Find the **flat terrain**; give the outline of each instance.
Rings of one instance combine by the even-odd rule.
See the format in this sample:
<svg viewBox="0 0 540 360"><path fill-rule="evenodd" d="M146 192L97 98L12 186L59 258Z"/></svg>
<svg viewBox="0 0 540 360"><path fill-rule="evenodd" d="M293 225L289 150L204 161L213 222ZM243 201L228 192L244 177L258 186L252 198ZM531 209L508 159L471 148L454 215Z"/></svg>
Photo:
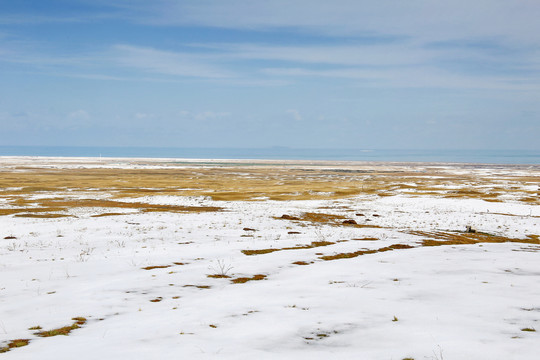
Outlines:
<svg viewBox="0 0 540 360"><path fill-rule="evenodd" d="M0 350L6 358L24 359L76 357L80 359L239 358L383 359L536 359L540 351L540 166L525 166L278 161L26 158L0 157Z"/></svg>

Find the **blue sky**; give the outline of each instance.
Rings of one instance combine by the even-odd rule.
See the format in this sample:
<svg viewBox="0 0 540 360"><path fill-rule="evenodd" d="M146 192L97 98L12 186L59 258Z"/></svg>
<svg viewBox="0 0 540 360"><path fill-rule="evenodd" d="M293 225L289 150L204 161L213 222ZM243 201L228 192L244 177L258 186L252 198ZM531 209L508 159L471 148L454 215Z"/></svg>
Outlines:
<svg viewBox="0 0 540 360"><path fill-rule="evenodd" d="M311 0L183 0L107 0L0 0L0 145L164 146L169 147L259 147L286 146L299 148L518 149L540 150L540 3L536 0L509 1L505 0L448 1L416 0L405 1Z"/></svg>

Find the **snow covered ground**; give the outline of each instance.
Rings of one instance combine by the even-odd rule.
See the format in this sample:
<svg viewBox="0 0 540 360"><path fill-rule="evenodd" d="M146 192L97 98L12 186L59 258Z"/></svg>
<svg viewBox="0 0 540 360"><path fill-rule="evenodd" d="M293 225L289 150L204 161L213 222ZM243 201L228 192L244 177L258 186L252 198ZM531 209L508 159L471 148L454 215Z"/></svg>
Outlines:
<svg viewBox="0 0 540 360"><path fill-rule="evenodd" d="M126 208L114 210L126 215L94 217L109 211L91 207L71 207L69 217L49 218L19 217L12 214L0 216L0 348L9 346L13 340L26 339L28 344L0 354L7 359L164 359L328 359L446 359L538 359L540 354L540 206L533 202L518 201L512 195L495 202L472 198L448 198L435 195L414 195L397 193L389 196L370 194L334 199L295 200L216 201L206 197L147 195L121 200L148 204L220 207L222 211L194 212L139 212ZM486 234L473 243L427 246L422 242L435 232L468 236L466 225ZM73 325L77 318L85 317L67 336L39 336L39 332ZM26 193L27 198L65 196L64 192ZM9 198L0 196L0 205L9 208ZM489 242L497 237L510 239L514 242ZM305 213L321 214L321 218L305 218ZM534 181L522 186L534 192ZM10 159L11 170L18 162Z"/></svg>

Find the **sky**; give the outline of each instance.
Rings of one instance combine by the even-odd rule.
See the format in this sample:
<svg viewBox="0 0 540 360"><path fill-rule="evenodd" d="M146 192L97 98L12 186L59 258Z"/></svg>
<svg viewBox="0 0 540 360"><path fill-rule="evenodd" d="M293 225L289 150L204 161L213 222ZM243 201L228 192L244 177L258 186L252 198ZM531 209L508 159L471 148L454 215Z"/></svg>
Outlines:
<svg viewBox="0 0 540 360"><path fill-rule="evenodd" d="M0 145L212 147L259 147L387 149L507 149L540 150L540 0L477 0L473 1L393 0L181 0L0 0Z"/></svg>

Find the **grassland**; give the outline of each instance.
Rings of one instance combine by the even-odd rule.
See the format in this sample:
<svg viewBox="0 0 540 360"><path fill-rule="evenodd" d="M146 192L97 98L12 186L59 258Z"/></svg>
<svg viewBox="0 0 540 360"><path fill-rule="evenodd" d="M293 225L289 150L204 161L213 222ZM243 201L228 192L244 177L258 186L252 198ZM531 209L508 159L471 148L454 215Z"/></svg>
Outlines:
<svg viewBox="0 0 540 360"><path fill-rule="evenodd" d="M93 161L41 159L0 159L0 254L2 261L0 294L7 314L0 323L0 352L28 358L66 358L95 339L101 343L83 358L153 358L157 350L166 357L198 358L201 353L235 359L240 351L252 357L270 354L283 344L283 358L332 356L366 358L364 352L369 350L379 358L433 358L433 351L444 347L445 358L498 358L498 344L507 358L515 344L526 351L521 358L534 359L540 349L537 340L540 309L537 294L540 222L539 201L540 167L404 164L206 163L179 163L170 161L122 160Z"/></svg>
<svg viewBox="0 0 540 360"><path fill-rule="evenodd" d="M399 194L411 196L433 196L447 198L481 199L492 202L499 202L509 199L529 204L540 204L539 190L540 172L507 171L494 175L478 169L470 169L466 171L448 171L447 167L433 166L424 166L419 169L411 166L350 166L345 169L337 169L325 166L247 166L239 164L233 167L207 166L147 168L136 169L114 168L72 168L54 169L28 166L8 167L0 170L0 188L3 201L0 205L0 215L13 215L25 217L54 217L67 216L71 208L90 208L109 209L95 214L97 216L111 216L121 214L118 209L142 212L193 212L220 211L218 207L156 205L132 200L150 196L177 196L206 197L216 201L297 200L319 200L340 199L360 195L376 195L381 197Z"/></svg>

